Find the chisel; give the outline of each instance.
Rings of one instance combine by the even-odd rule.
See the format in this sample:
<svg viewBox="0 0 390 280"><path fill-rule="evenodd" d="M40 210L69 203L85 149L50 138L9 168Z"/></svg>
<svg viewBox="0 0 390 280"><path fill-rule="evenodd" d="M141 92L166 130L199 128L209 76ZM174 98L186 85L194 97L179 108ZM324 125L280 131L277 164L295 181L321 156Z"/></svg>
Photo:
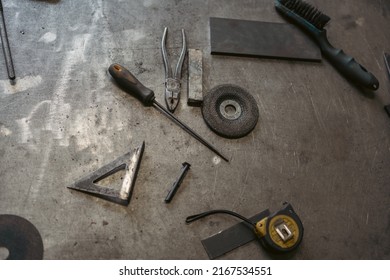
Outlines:
<svg viewBox="0 0 390 280"><path fill-rule="evenodd" d="M170 119L188 133L224 160L228 162L229 160L221 153L214 147L195 132L190 128L178 119L155 100L155 96L153 91L145 86L135 78L135 76L128 70L122 66L118 64L112 64L109 68L109 72L113 78L122 89L134 97L141 101L144 106L152 106L162 113Z"/></svg>

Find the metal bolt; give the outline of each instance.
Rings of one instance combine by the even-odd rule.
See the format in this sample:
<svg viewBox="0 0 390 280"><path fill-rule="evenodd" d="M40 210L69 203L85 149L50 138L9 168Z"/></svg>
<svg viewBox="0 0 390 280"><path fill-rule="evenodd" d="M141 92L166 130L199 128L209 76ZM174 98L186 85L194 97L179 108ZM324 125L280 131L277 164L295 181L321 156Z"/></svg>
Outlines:
<svg viewBox="0 0 390 280"><path fill-rule="evenodd" d="M173 184L165 199L165 203L170 203L170 202L180 186L191 165L189 163L185 162L183 164L182 162L182 167L181 172L179 176Z"/></svg>

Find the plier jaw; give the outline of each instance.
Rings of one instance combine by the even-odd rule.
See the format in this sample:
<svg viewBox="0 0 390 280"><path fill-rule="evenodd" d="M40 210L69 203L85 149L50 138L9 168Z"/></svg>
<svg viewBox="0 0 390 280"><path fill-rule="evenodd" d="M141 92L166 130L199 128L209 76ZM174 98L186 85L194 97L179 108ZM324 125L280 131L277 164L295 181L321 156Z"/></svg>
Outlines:
<svg viewBox="0 0 390 280"><path fill-rule="evenodd" d="M181 76L182 66L187 52L186 39L184 29L181 30L182 34L182 48L180 56L174 74L171 68L168 57L166 49L166 40L168 28L165 27L162 39L161 46L163 60L165 72L165 98L168 110L174 112L178 104L180 99L181 85Z"/></svg>
<svg viewBox="0 0 390 280"><path fill-rule="evenodd" d="M167 78L165 82L165 99L168 110L173 113L176 108L178 105L180 99L180 95L181 85L180 80L172 78Z"/></svg>

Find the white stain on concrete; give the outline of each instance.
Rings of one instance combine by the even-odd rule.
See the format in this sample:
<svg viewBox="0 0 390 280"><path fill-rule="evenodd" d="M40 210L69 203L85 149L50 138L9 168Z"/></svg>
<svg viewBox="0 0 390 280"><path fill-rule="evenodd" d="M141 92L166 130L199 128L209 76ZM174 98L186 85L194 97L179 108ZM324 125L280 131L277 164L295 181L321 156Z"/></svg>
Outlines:
<svg viewBox="0 0 390 280"><path fill-rule="evenodd" d="M221 158L217 156L214 156L212 162L213 160L213 164L216 165L220 164L221 160Z"/></svg>
<svg viewBox="0 0 390 280"><path fill-rule="evenodd" d="M33 138L32 137L32 133L30 127L28 123L28 119L31 117L26 117L28 118L24 118L17 120L16 121L20 128L20 143L27 143L29 139Z"/></svg>
<svg viewBox="0 0 390 280"><path fill-rule="evenodd" d="M71 31L75 31L79 29L80 27L80 26L78 23L72 26L70 26L67 28Z"/></svg>
<svg viewBox="0 0 390 280"><path fill-rule="evenodd" d="M48 130L53 132L54 136L54 139L63 139L65 132L61 123L64 115L69 115L71 111L71 107L70 104L65 102L65 98L69 87L69 82L72 78L72 71L74 66L81 62L85 61L85 49L87 44L91 37L91 34L82 34L76 36L73 41L72 50L67 53L66 57L62 66L62 74L61 78L56 85L54 91L55 95L50 105L49 113L49 117L46 121L46 125ZM64 145L68 145L65 141Z"/></svg>
<svg viewBox="0 0 390 280"><path fill-rule="evenodd" d="M122 33L123 38L131 38L132 41L137 41L142 39L145 38L145 33L140 31L141 30L133 29L127 29L129 30L124 30Z"/></svg>
<svg viewBox="0 0 390 280"><path fill-rule="evenodd" d="M4 3L3 2L3 7L6 8L18 7L17 4L11 1L3 1Z"/></svg>
<svg viewBox="0 0 390 280"><path fill-rule="evenodd" d="M37 178L30 187L30 192L34 200L39 193L41 188L45 183L44 181L45 175L50 163L49 159L54 145L69 146L69 135L74 135L79 149L84 149L100 141L101 145L110 147L112 141L103 141L107 139L96 139L99 137L90 137L95 133L93 126L89 126L84 114L78 115L72 114L71 104L66 102L66 98L70 90L71 85L70 82L75 76L74 70L76 66L87 61L91 57L87 57L86 52L87 48L96 48L96 43L95 39L101 35L101 31L96 28L100 25L99 20L104 19L103 12L103 0L90 1L95 7L95 12L90 25L88 34L78 34L73 36L70 48L67 48L66 54L60 67L62 75L58 80L53 89L53 97L49 104L47 115L40 129L46 130L53 133L53 137L48 140L42 153L41 165L37 169ZM24 141L30 137L32 133L28 128L28 117L18 122L24 132L22 137ZM99 43L106 47L107 51L113 42L112 38L108 38L103 37L103 41ZM70 116L71 122L65 121L64 116ZM39 130L35 129L34 134ZM61 47L58 51L63 51ZM102 119L102 124L106 121ZM86 75L84 72L79 74ZM87 69L85 73L89 73ZM107 61L109 59L107 54Z"/></svg>
<svg viewBox="0 0 390 280"><path fill-rule="evenodd" d="M0 126L0 136L5 137L3 136L8 136L12 134L12 131L6 127L4 126Z"/></svg>
<svg viewBox="0 0 390 280"><path fill-rule="evenodd" d="M42 78L39 74L38 76L26 76L22 78L16 78L15 83L14 85L10 84L10 80L1 80L0 83L0 88L2 88L1 92L4 94L13 94L25 91L38 86L42 82Z"/></svg>
<svg viewBox="0 0 390 280"><path fill-rule="evenodd" d="M38 40L39 42L50 43L55 41L57 37L56 33L48 32L46 33Z"/></svg>
<svg viewBox="0 0 390 280"><path fill-rule="evenodd" d="M27 117L16 120L16 122L18 125L20 129L19 135L20 139L19 138L20 143L27 143L34 137L33 134L30 124L33 119L34 119L34 115L40 110L42 106L46 104L50 104L50 101L46 100L37 104L32 110ZM31 146L35 149L37 148L33 146Z"/></svg>
<svg viewBox="0 0 390 280"><path fill-rule="evenodd" d="M75 38L72 50L68 52L63 64L62 67L63 74L56 85L54 89L53 99L50 101L46 101L49 105L48 117L44 121L42 129L53 132L54 136L53 139L64 139L64 132L61 124L62 114L69 114L70 110L70 105L64 101L68 87L69 80L71 79L71 71L73 66L77 64L80 58L84 58L83 49L81 50L77 49L77 46L82 46L85 41L83 36ZM34 184L30 185L30 192L34 200L37 197L41 187L44 182L44 178L49 162L50 153L53 147L53 140L49 140L46 144L46 148L42 153L41 164L37 171L37 177ZM41 102L32 110L28 116L17 121L17 122L21 129L21 142L24 143L33 136L29 121L42 104Z"/></svg>
<svg viewBox="0 0 390 280"><path fill-rule="evenodd" d="M365 18L361 17L359 17L355 22L357 25L362 27L365 23Z"/></svg>
<svg viewBox="0 0 390 280"><path fill-rule="evenodd" d="M144 7L148 7L147 8L152 6L155 2L154 0L144 0L143 3Z"/></svg>

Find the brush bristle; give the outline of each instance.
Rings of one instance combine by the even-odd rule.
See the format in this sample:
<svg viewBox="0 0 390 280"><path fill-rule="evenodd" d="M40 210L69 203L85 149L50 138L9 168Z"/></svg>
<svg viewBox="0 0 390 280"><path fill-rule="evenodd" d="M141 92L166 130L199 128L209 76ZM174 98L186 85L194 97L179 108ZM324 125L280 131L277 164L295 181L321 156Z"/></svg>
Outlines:
<svg viewBox="0 0 390 280"><path fill-rule="evenodd" d="M326 24L330 21L330 17L324 14L316 8L312 6L304 1L298 0L280 0L278 1L288 9L306 20L319 29L322 30Z"/></svg>

